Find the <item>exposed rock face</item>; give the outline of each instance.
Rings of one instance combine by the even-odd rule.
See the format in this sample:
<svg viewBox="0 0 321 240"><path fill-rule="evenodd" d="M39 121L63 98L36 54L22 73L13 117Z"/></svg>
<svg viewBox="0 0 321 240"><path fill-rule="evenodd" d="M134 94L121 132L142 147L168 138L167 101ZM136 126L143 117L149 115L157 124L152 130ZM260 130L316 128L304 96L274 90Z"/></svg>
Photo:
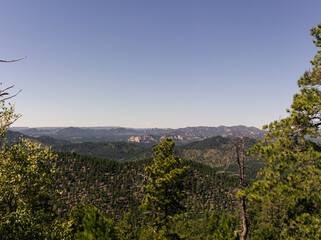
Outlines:
<svg viewBox="0 0 321 240"><path fill-rule="evenodd" d="M127 140L128 142L139 143L152 143L157 142L157 138L154 137L150 135L145 135L141 136L132 136Z"/></svg>

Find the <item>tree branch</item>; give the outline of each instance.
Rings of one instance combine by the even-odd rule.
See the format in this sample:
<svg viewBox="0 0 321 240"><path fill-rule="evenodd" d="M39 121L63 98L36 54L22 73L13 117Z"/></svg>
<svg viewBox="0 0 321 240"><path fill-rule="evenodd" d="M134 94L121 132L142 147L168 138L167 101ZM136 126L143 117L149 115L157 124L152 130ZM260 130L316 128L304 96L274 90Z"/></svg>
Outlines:
<svg viewBox="0 0 321 240"><path fill-rule="evenodd" d="M22 60L26 58L26 56L19 59L7 60L1 60L0 58L0 63L9 63L16 62Z"/></svg>

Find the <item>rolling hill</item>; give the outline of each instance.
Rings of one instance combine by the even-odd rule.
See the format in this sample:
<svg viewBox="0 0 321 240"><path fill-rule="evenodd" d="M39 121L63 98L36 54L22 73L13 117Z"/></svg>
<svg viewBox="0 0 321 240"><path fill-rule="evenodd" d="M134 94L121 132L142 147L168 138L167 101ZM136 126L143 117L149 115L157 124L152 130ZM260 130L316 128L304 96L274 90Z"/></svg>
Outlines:
<svg viewBox="0 0 321 240"><path fill-rule="evenodd" d="M160 129L156 128L150 129L139 129L114 127L98 128L81 128L77 127L59 128L17 128L16 130L26 135L34 137L44 136L48 136L76 143L89 142L105 142L118 141L129 142L145 146L149 146L156 145L161 140L167 137L171 137L176 141L177 145L181 145L195 141L203 140L215 136L232 137L243 136L251 138L259 139L264 137L266 131L263 131L254 127L239 126L225 127L227 126L213 127L191 127L175 129ZM11 128L12 131L15 131L15 128Z"/></svg>
<svg viewBox="0 0 321 240"><path fill-rule="evenodd" d="M92 156L103 157L114 160L126 161L135 160L140 160L153 157L154 155L151 147L143 147L131 143L121 142L89 142L85 143L72 143L64 145L57 145L53 147L53 151L64 152L74 152L80 154L84 154ZM229 159L227 158L231 151L231 140L232 139L220 136L216 136L207 139L177 146L177 156L184 159L200 162L215 167L225 165ZM246 150L256 143L256 139L247 139Z"/></svg>
<svg viewBox="0 0 321 240"><path fill-rule="evenodd" d="M38 136L34 137L23 134L22 133L8 130L5 136L5 138L9 144L11 144L19 141L20 138L22 138L30 140L30 141L38 143L43 146L60 146L68 144L70 144L71 143L65 140L59 139L58 139L48 136Z"/></svg>

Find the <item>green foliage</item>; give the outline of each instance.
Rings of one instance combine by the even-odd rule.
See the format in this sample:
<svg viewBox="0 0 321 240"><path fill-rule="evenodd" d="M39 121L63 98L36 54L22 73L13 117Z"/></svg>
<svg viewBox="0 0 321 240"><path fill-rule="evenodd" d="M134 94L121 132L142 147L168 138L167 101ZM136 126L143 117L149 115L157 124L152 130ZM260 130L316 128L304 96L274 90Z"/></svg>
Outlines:
<svg viewBox="0 0 321 240"><path fill-rule="evenodd" d="M14 110L14 106L11 104L8 105L6 104L4 99L0 99L0 140L2 141L5 134L6 134L7 130L11 124L17 120L20 116L19 114L15 114ZM7 93L2 90L0 90L0 97L7 94Z"/></svg>
<svg viewBox="0 0 321 240"><path fill-rule="evenodd" d="M214 218L214 225L216 222L216 226L213 230L213 232L211 236L209 237L207 237L207 239L220 240L235 240L239 239L239 234L237 233L238 219L235 217L227 215L224 215L218 220ZM211 221L208 223L211 224Z"/></svg>
<svg viewBox="0 0 321 240"><path fill-rule="evenodd" d="M77 213L75 211L76 217L76 223L78 224L81 216L85 213L82 222L82 228L79 227L79 224L74 226L79 229L74 235L75 239L84 240L117 240L117 235L115 225L113 219L104 218L98 211L94 206L78 206Z"/></svg>
<svg viewBox="0 0 321 240"><path fill-rule="evenodd" d="M196 240L204 239L209 240L219 240L223 239L230 240L234 240L239 239L239 222L237 217L225 213L219 212L210 212L206 211L197 219L189 219L184 216L177 218L173 225L175 229L175 232L177 232L181 239Z"/></svg>
<svg viewBox="0 0 321 240"><path fill-rule="evenodd" d="M90 208L91 206L82 202L80 202L76 204L76 205L71 211L69 215L69 220L71 225L70 227L72 236L73 236L78 232L82 232L84 231L84 227L83 220L88 212L90 211Z"/></svg>
<svg viewBox="0 0 321 240"><path fill-rule="evenodd" d="M34 239L49 239L58 233L54 231L58 220L50 200L49 189L50 189L52 168L50 161L52 161L55 157L48 148L40 150L38 145L29 142L25 140L20 140L20 142L11 146L4 145L2 151L0 151L0 216L0 235L5 239L25 239L28 237Z"/></svg>
<svg viewBox="0 0 321 240"><path fill-rule="evenodd" d="M125 240L138 239L139 233L137 227L136 229L133 223L133 216L131 212L127 212L124 216L122 220L117 224L117 235L119 239Z"/></svg>
<svg viewBox="0 0 321 240"><path fill-rule="evenodd" d="M141 208L153 218L153 227L155 227L155 238L161 237L162 239L166 239L171 222L175 216L185 209L182 200L186 198L186 194L182 192L183 188L183 179L189 169L187 166L182 166L182 160L174 156L175 141L174 143L171 138L166 138L153 149L156 155L153 164L145 168L148 175L147 183L143 186L144 196Z"/></svg>
<svg viewBox="0 0 321 240"><path fill-rule="evenodd" d="M294 95L291 107L287 112L290 113L288 117L272 123L266 127L269 131L264 140L256 145L251 151L259 154L261 158L266 159L268 162L263 174L263 179L255 183L250 189L246 191L246 195L249 201L249 213L251 217L252 225L252 233L253 239L317 239L321 238L320 220L321 210L321 149L320 145L316 139L321 136L320 130L321 122L321 52L319 49L312 63L313 67L311 71L305 72L298 82L300 89L300 93ZM312 28L311 33L315 38L314 42L317 47L321 47L321 23L319 26Z"/></svg>

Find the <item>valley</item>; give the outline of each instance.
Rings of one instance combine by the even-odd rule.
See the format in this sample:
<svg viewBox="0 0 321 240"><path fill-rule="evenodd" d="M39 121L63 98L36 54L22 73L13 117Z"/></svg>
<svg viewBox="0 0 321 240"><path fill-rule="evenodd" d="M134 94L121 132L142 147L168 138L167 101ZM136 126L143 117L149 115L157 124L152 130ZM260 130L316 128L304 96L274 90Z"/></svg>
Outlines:
<svg viewBox="0 0 321 240"><path fill-rule="evenodd" d="M250 136L262 136L264 132L259 130L242 126L232 127L207 128L203 127L171 130L157 129L130 129L120 128L112 129L90 128L86 129L78 128L51 128L19 129L20 133L12 130L19 130L12 128L5 136L10 144L18 141L20 137L26 138L41 145L42 147L49 146L57 153L58 158L53 164L55 168L53 191L55 205L61 216L65 216L79 201L91 203L98 208L104 216L116 219L122 218L125 213L131 211L137 220L142 219L141 212L137 210L141 202L143 194L141 187L145 182L145 167L151 164L154 156L153 147L168 135L176 136L173 141L180 142L176 148L176 156L182 158L184 165L189 166L190 170L184 181L184 188L188 198L184 202L191 218L199 218L205 211L230 212L238 205L234 192L238 189L237 166L232 154L232 138L241 133ZM256 178L256 174L265 165L252 157L248 157L246 173L248 184ZM247 150L256 143L257 139L245 137ZM155 137L146 141L130 141L134 139L143 139L146 133L153 133ZM124 136L129 137L126 142ZM222 135L211 136L217 133Z"/></svg>

